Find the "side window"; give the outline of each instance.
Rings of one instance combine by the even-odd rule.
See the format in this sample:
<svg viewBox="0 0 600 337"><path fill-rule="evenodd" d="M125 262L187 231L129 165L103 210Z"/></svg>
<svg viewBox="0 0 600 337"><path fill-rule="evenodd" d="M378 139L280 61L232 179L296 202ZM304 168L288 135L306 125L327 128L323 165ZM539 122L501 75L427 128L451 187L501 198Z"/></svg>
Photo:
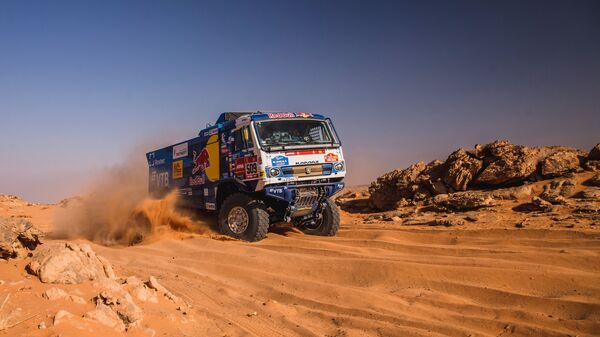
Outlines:
<svg viewBox="0 0 600 337"><path fill-rule="evenodd" d="M236 152L253 147L252 140L250 135L250 131L248 127L245 127L241 129L234 132L234 151Z"/></svg>

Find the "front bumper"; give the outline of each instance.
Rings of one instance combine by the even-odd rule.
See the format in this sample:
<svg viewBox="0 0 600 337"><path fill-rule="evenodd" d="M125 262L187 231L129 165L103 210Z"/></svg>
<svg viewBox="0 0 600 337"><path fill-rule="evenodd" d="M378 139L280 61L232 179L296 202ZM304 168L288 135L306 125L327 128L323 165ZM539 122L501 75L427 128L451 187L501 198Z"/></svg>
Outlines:
<svg viewBox="0 0 600 337"><path fill-rule="evenodd" d="M302 184L296 185L269 185L264 187L265 195L280 200L285 201L289 203L293 203L298 197L301 189L317 189L322 190L327 198L331 197L342 190L345 185L343 182L334 182L332 183Z"/></svg>

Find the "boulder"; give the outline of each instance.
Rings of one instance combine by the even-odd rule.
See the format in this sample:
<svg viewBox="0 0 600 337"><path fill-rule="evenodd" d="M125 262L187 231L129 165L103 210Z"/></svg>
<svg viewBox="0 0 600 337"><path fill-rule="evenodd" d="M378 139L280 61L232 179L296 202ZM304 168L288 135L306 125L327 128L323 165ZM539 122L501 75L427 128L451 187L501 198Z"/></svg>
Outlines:
<svg viewBox="0 0 600 337"><path fill-rule="evenodd" d="M42 297L52 301L58 300L65 299L69 300L75 303L81 304L85 304L87 302L82 297L68 294L68 293L63 290L59 288L50 288L45 291L42 295Z"/></svg>
<svg viewBox="0 0 600 337"><path fill-rule="evenodd" d="M582 190L579 196L583 199L584 199L588 201L600 201L600 188L592 187Z"/></svg>
<svg viewBox="0 0 600 337"><path fill-rule="evenodd" d="M446 169L443 175L443 179L446 185L457 191L463 191L467 190L467 186L482 167L483 161L478 159L474 156L469 155L464 149L459 149L451 154L446 161L445 164Z"/></svg>
<svg viewBox="0 0 600 337"><path fill-rule="evenodd" d="M107 306L118 315L118 317L122 320L126 327L137 326L143 320L143 312L139 306L134 301L132 297L122 286L112 279L105 279L100 282L101 292L93 299L97 305L103 305Z"/></svg>
<svg viewBox="0 0 600 337"><path fill-rule="evenodd" d="M483 158L485 168L480 172L473 182L474 185L485 187L499 186L524 181L533 175L536 172L541 150L513 144L507 141L497 141L483 146L476 147L476 155Z"/></svg>
<svg viewBox="0 0 600 337"><path fill-rule="evenodd" d="M459 211L463 211L479 209L485 207L490 207L495 205L496 203L492 196L488 193L484 192L474 192L468 191L466 192L459 192L448 194L438 195L433 198L432 203L433 207L438 211L447 211L452 210Z"/></svg>
<svg viewBox="0 0 600 337"><path fill-rule="evenodd" d="M591 161L600 160L600 143L598 143L591 149L586 159L586 160Z"/></svg>
<svg viewBox="0 0 600 337"><path fill-rule="evenodd" d="M137 300L144 302L158 303L157 291L149 287L143 282L134 276L131 276L126 279L125 285L128 290L133 297Z"/></svg>
<svg viewBox="0 0 600 337"><path fill-rule="evenodd" d="M97 303L95 310L84 313L84 318L95 321L101 324L109 327L114 329L119 332L125 331L126 327L122 320L119 317L117 313L112 310L108 306L101 303Z"/></svg>
<svg viewBox="0 0 600 337"><path fill-rule="evenodd" d="M592 186L600 187L600 173L598 173L593 176L593 177L586 181L586 184Z"/></svg>
<svg viewBox="0 0 600 337"><path fill-rule="evenodd" d="M531 202L534 207L538 209L537 210L545 212L549 212L553 210L553 205L549 202L542 199L538 197L533 197Z"/></svg>
<svg viewBox="0 0 600 337"><path fill-rule="evenodd" d="M74 317L74 315L69 312L65 310L59 310L55 315L53 319L53 325L56 326L67 320L68 320Z"/></svg>
<svg viewBox="0 0 600 337"><path fill-rule="evenodd" d="M103 258L95 254L89 245L85 244L80 245L73 243L65 243L46 246L36 251L27 267L27 271L34 275L38 276L43 283L77 284L89 280L93 280L105 278L114 278L115 274L110 263Z"/></svg>
<svg viewBox="0 0 600 337"><path fill-rule="evenodd" d="M506 188L502 188L489 191L490 195L496 200L517 200L531 196L533 190L530 185L521 185L523 186L510 187Z"/></svg>
<svg viewBox="0 0 600 337"><path fill-rule="evenodd" d="M600 160L587 160L584 166L584 168L590 171L600 171Z"/></svg>
<svg viewBox="0 0 600 337"><path fill-rule="evenodd" d="M565 197L571 196L573 193L575 185L575 181L570 179L566 180L554 180L549 184L544 186L544 190L538 197L554 205L565 205L569 203Z"/></svg>
<svg viewBox="0 0 600 337"><path fill-rule="evenodd" d="M545 178L549 178L561 176L574 171L580 167L580 160L579 156L577 152L573 150L574 151L559 151L554 153L543 159L541 166L541 175Z"/></svg>
<svg viewBox="0 0 600 337"><path fill-rule="evenodd" d="M27 220L20 218L0 218L0 258L4 259L15 258L23 258L29 255L36 247L42 243L42 233L38 229L34 227L32 223Z"/></svg>
<svg viewBox="0 0 600 337"><path fill-rule="evenodd" d="M419 175L426 167L425 162L419 162L403 170L395 170L385 174L372 183L369 189L370 194L369 202L372 207L379 210L390 210L398 208L402 199L412 199L415 193L414 189L410 189Z"/></svg>

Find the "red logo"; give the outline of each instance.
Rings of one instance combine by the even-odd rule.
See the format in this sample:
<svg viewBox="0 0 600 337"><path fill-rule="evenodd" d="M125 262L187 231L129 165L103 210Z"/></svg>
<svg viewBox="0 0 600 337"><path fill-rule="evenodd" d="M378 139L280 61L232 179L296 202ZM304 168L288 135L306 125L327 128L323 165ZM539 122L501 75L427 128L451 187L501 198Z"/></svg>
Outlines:
<svg viewBox="0 0 600 337"><path fill-rule="evenodd" d="M329 154L325 155L325 162L337 162L339 158L338 157L336 154L332 153L327 153Z"/></svg>
<svg viewBox="0 0 600 337"><path fill-rule="evenodd" d="M313 117L314 116L310 113L302 112L298 112L297 114L296 112L296 117L300 117L305 118Z"/></svg>
<svg viewBox="0 0 600 337"><path fill-rule="evenodd" d="M210 167L209 155L207 150L203 149L201 153L198 156L197 151L193 150L193 161L194 167L193 165L192 173L193 175L197 173L198 172L203 172L209 167Z"/></svg>

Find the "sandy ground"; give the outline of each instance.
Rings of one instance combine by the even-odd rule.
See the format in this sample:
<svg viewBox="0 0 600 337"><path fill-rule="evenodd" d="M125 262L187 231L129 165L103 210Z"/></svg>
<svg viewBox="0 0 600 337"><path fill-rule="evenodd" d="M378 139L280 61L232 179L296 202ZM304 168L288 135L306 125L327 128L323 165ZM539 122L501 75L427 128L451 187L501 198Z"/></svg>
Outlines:
<svg viewBox="0 0 600 337"><path fill-rule="evenodd" d="M252 243L218 239L196 234L174 234L153 242L131 247L107 247L91 243L94 250L112 262L118 275L153 276L192 306L188 314L179 313L167 303L143 305L145 316L142 326L123 334L133 336L208 336L587 336L600 335L600 229L592 226L575 226L571 228L544 226L514 227L514 223L499 223L495 226L472 224L456 227L405 226L395 222L364 223L364 215L343 212L341 229L336 237L308 237L292 228L275 228L262 242ZM0 333L7 336L67 336L120 335L114 331L96 324L71 322L53 326L51 317L60 309L66 309L77 315L93 308L91 302L85 305L44 300L40 294L50 286L26 275L23 262L0 262L0 301L12 294L3 312L14 311L11 322L25 321ZM45 231L51 232L56 205L28 205L24 202L0 205L0 216L18 216L28 218ZM84 296L94 287L90 284L61 287ZM37 329L40 322L45 322L47 329Z"/></svg>

